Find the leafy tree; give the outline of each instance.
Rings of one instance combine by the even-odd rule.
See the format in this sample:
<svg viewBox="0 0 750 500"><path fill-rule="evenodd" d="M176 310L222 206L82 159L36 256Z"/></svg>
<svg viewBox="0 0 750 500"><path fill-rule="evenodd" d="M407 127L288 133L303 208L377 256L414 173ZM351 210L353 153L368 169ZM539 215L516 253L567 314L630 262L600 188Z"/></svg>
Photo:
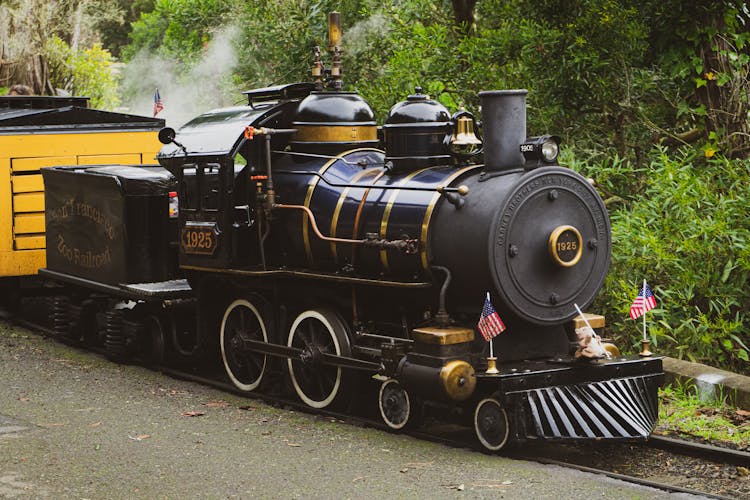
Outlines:
<svg viewBox="0 0 750 500"><path fill-rule="evenodd" d="M4 72L17 83L31 84L36 94L54 94L57 88L66 88L68 84L61 84L69 75L62 76L57 70L61 68L61 60L66 60L65 64L82 64L90 71L101 71L107 73L87 76L79 73L76 80L98 81L100 86L87 86L94 96L109 94L114 98L116 85L109 63L102 63L109 56L100 51L98 27L102 22L120 18L120 12L113 0L63 0L53 1L30 0L5 2L0 8L0 31L7 33L0 45L0 53L7 62L0 69L0 74ZM63 42L75 56L75 60L64 57L54 62L50 69L48 50L56 51L61 47L55 40ZM93 65L86 63L91 58L101 62ZM101 102L116 102L111 97Z"/></svg>
<svg viewBox="0 0 750 500"><path fill-rule="evenodd" d="M647 277L657 297L658 309L650 313L649 326L650 338L658 346L659 352L749 373L750 336L750 290L747 285L750 278L750 220L745 215L750 183L750 160L732 161L718 155L706 160L699 150L684 147L670 155L664 147L651 151L646 167L636 167L630 162L619 160L580 162L568 157L575 169L596 178L604 192L618 191L623 186L622 179L638 179L637 184L630 185L628 199L610 199L609 207L615 246L606 286L598 301L599 307L605 311L613 332L620 344L636 346L640 339L641 326L630 321L627 311L639 288L642 279Z"/></svg>
<svg viewBox="0 0 750 500"><path fill-rule="evenodd" d="M746 156L750 151L748 119L748 74L750 70L750 48L748 44L750 17L746 2L738 0L725 0L717 2L683 2L676 0L649 2L649 17L651 21L649 63L663 72L680 87L680 99L676 104L678 124L693 131L692 136L710 140L703 149L708 157L719 148L730 156Z"/></svg>
<svg viewBox="0 0 750 500"><path fill-rule="evenodd" d="M139 19L132 24L131 42L123 51L123 55L126 60L132 59L139 51L145 50L176 59L188 65L193 61L210 38L213 31L234 19L233 13L239 9L240 1L212 0L155 0L153 11L141 13Z"/></svg>
<svg viewBox="0 0 750 500"><path fill-rule="evenodd" d="M140 18L141 13L154 11L154 0L116 0L120 10L123 14L122 19L113 19L102 22L99 27L103 46L116 57L120 57L122 48L128 44L129 40L129 34L131 30L131 24Z"/></svg>
<svg viewBox="0 0 750 500"><path fill-rule="evenodd" d="M62 90L69 94L87 96L91 97L91 107L103 109L113 109L120 103L117 94L117 82L111 68L114 59L110 53L101 47L98 43L89 49L79 50L74 50L64 41L54 35L48 42L47 52L50 69L50 77L55 88Z"/></svg>

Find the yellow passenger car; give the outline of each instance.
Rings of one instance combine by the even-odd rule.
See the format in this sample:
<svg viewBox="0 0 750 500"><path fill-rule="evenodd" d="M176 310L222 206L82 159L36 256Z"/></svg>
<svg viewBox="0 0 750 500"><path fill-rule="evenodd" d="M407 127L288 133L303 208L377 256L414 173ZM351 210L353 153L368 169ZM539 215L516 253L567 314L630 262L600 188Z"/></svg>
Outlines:
<svg viewBox="0 0 750 500"><path fill-rule="evenodd" d="M15 96L0 98L0 282L9 277L35 275L39 268L45 267L45 240L44 189L40 168L62 165L114 164L144 164L155 163L154 158L161 145L157 138L157 131L165 125L162 119L102 111L88 108L88 98L72 97Z"/></svg>

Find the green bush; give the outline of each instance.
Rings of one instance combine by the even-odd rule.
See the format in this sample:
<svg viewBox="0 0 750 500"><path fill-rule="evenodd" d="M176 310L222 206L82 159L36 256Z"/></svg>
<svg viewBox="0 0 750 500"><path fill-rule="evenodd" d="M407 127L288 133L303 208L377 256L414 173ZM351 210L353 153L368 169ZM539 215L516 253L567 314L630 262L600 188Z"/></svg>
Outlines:
<svg viewBox="0 0 750 500"><path fill-rule="evenodd" d="M606 313L611 334L622 345L637 348L642 334L641 320L631 321L627 312L645 277L657 297L657 308L647 315L648 332L657 352L749 373L750 291L750 220L747 216L747 196L750 191L750 161L728 159L718 156L708 158L699 150L686 148L670 154L664 148L656 147L651 151L648 166L636 169L628 161L612 160L598 163L567 158L574 169L596 179L605 198L612 200L609 204L613 241L612 264L605 288L595 306Z"/></svg>
<svg viewBox="0 0 750 500"><path fill-rule="evenodd" d="M203 47L211 39L211 34L233 19L240 2L220 0L156 0L153 12L141 13L140 19L133 23L130 35L130 44L123 49L123 56L126 61L136 56L139 51L144 50L156 54L173 58L187 65L197 60Z"/></svg>
<svg viewBox="0 0 750 500"><path fill-rule="evenodd" d="M113 69L113 58L109 52L98 44L94 44L91 48L75 51L64 41L55 35L48 40L46 49L50 72L50 80L54 88L65 90L72 95L87 96L91 98L91 106L100 109L113 109L119 104L118 91L118 82Z"/></svg>

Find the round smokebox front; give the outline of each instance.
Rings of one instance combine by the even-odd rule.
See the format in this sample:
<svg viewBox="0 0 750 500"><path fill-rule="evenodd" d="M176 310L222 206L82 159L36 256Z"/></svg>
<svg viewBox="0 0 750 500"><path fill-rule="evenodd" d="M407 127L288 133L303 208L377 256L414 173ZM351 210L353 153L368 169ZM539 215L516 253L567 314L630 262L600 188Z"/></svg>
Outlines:
<svg viewBox="0 0 750 500"><path fill-rule="evenodd" d="M611 237L609 218L601 198L583 177L572 171L555 168L541 168L524 175L507 197L494 229L494 237L490 242L490 253L494 268L493 278L496 288L509 308L520 317L537 324L553 324L573 318L577 314L574 303L582 308L591 303L604 282L610 261Z"/></svg>

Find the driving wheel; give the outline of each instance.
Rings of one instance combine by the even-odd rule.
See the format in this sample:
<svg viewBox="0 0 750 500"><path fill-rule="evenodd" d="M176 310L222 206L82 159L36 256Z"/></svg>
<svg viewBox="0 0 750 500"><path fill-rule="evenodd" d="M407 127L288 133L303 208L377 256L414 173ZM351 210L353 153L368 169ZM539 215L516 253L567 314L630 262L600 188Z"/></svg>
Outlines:
<svg viewBox="0 0 750 500"><path fill-rule="evenodd" d="M324 355L351 356L351 349L347 329L344 322L336 312L324 309L310 309L299 314L290 328L287 345L302 350L299 358L286 360L293 387L300 399L308 405L315 408L324 408L332 404L343 391L346 385L341 367L324 363Z"/></svg>
<svg viewBox="0 0 750 500"><path fill-rule="evenodd" d="M222 320L220 334L220 341L222 360L227 374L235 386L242 391L254 391L260 384L266 367L267 355L252 351L246 344L244 340L268 341L267 329L262 317L255 305L244 299L237 299L227 307Z"/></svg>

